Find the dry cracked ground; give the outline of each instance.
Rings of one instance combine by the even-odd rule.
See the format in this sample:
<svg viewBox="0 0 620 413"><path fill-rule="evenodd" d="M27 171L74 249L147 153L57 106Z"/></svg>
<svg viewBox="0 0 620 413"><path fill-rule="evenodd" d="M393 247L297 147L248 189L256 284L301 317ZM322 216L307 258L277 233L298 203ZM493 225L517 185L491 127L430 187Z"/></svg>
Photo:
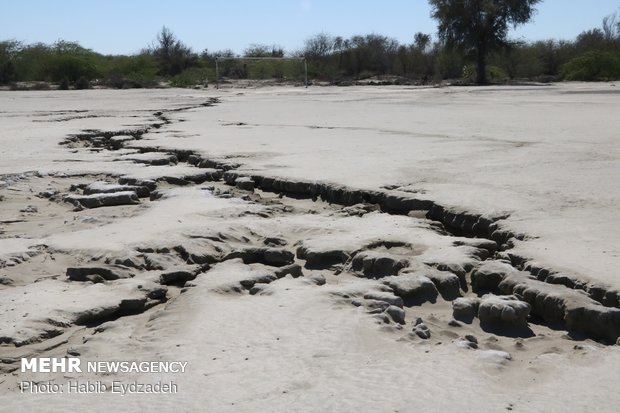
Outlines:
<svg viewBox="0 0 620 413"><path fill-rule="evenodd" d="M0 401L14 411L66 411L68 405L96 411L127 411L153 405L183 411L614 411L620 402L615 383L620 379L620 282L615 278L618 260L617 184L606 185L618 179L617 96L613 85L483 89L331 88L270 88L254 90L192 91L168 90L3 93L0 97L0 295ZM181 375L124 374L120 375L19 373L20 358L73 356L88 360L187 360L189 370ZM118 396L113 394L58 395L24 394L19 389L22 380L63 383L70 379L153 382L162 378L178 382L179 394Z"/></svg>

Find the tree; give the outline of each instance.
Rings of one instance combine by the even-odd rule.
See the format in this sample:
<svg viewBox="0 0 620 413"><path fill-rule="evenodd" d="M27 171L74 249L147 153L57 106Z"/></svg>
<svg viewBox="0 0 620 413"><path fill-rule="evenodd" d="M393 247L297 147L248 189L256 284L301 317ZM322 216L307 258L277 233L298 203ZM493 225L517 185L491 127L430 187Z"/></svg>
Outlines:
<svg viewBox="0 0 620 413"><path fill-rule="evenodd" d="M620 33L618 33L620 28L620 23L617 19L617 13L613 13L603 18L602 28L606 42L612 42Z"/></svg>
<svg viewBox="0 0 620 413"><path fill-rule="evenodd" d="M542 0L429 0L431 5L431 16L439 22L438 31L439 37L445 42L448 47L461 49L475 58L477 66L477 84L487 84L486 71L488 54L492 51L503 48L507 43L507 37L509 26L515 26L528 22L535 12L534 6Z"/></svg>
<svg viewBox="0 0 620 413"><path fill-rule="evenodd" d="M184 70L190 67L198 65L198 59L191 49L179 40L176 37L165 25L157 36L157 42L153 49L153 54L156 58L158 62L160 75L167 76L165 75L174 76L179 74Z"/></svg>
<svg viewBox="0 0 620 413"><path fill-rule="evenodd" d="M89 49L84 48L76 42L59 40L52 45L51 53L48 60L46 69L51 80L59 82L65 79L72 82L76 82L79 78L83 77L88 80L96 78L101 75L97 62L101 60L101 56Z"/></svg>
<svg viewBox="0 0 620 413"><path fill-rule="evenodd" d="M0 42L0 84L5 84L13 81L16 76L15 63L16 57L22 49L22 44L14 40Z"/></svg>
<svg viewBox="0 0 620 413"><path fill-rule="evenodd" d="M417 32L414 36L414 44L417 49L422 52L424 52L431 43L431 36L427 34L421 32Z"/></svg>
<svg viewBox="0 0 620 413"><path fill-rule="evenodd" d="M331 35L322 32L311 37L306 40L304 48L303 53L306 57L310 59L314 59L318 60L326 58L333 51L335 42Z"/></svg>
<svg viewBox="0 0 620 413"><path fill-rule="evenodd" d="M284 50L280 46L274 45L255 44L251 44L244 52L244 57L274 57L279 58L284 57Z"/></svg>

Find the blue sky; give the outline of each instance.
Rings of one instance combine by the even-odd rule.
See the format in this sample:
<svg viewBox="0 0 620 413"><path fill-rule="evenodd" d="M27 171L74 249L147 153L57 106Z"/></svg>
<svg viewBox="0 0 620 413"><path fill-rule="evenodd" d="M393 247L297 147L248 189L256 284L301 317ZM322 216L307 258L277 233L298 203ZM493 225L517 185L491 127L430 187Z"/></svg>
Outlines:
<svg viewBox="0 0 620 413"><path fill-rule="evenodd" d="M102 53L135 53L153 41L161 27L166 25L183 41L198 52L207 48L211 51L229 48L240 54L250 43L277 44L289 51L300 49L306 38L321 31L346 37L356 34L379 33L409 44L417 31L435 34L437 24L429 17L430 9L426 0L268 0L260 1L238 0L200 1L178 0L108 0L104 1L74 0L15 0L4 2L0 16L0 40L15 39L30 43L39 41L49 43L59 39L78 41L84 46ZM572 39L582 31L600 26L603 17L620 9L620 0L545 0L538 7L534 21L513 31L512 37L534 40L550 38L561 39Z"/></svg>

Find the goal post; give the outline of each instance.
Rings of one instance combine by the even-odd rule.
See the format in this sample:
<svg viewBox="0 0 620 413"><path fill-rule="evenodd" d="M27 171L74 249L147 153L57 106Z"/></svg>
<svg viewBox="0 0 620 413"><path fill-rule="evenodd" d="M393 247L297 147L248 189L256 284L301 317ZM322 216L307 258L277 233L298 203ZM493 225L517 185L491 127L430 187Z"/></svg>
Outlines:
<svg viewBox="0 0 620 413"><path fill-rule="evenodd" d="M216 88L219 89L220 87L220 62L231 60L248 61L259 61L263 60L282 61L298 61L303 62L304 76L304 84L307 89L308 85L308 78L307 59L304 57L216 57L215 60L216 84Z"/></svg>

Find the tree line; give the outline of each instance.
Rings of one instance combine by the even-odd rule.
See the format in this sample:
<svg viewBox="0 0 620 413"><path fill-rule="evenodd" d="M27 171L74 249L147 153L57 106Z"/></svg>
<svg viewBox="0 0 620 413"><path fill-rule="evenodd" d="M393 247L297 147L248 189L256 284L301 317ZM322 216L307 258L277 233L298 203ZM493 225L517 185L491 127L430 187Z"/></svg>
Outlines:
<svg viewBox="0 0 620 413"><path fill-rule="evenodd" d="M620 79L620 23L616 13L603 18L601 26L585 31L572 40L515 41L507 39L507 27L529 21L534 11L533 7L539 0L492 2L481 0L430 0L433 7L433 16L438 22L438 37L419 32L413 35L410 43L401 43L395 39L378 34L355 35L347 38L326 33L319 33L307 39L300 51L287 52L277 45L251 44L241 56L250 57L274 57L295 56L307 58L310 79L344 85L365 79L381 82L426 84L449 79L455 82L469 83L503 82L519 79L540 81L567 80L590 81ZM151 45L133 55L104 55L83 47L79 43L60 40L52 44L35 43L27 45L15 40L0 41L0 84L19 84L15 82L56 82L63 88L87 88L94 84L114 88L153 87L164 81L174 86L189 87L215 81L215 60L219 57L236 57L235 53L229 50L197 53L175 36L168 28L164 27ZM303 79L303 70L299 62L270 60L251 62L229 60L221 63L220 74L229 78L299 80ZM522 5L514 9L487 6L500 3ZM466 2L469 9L457 9Z"/></svg>

